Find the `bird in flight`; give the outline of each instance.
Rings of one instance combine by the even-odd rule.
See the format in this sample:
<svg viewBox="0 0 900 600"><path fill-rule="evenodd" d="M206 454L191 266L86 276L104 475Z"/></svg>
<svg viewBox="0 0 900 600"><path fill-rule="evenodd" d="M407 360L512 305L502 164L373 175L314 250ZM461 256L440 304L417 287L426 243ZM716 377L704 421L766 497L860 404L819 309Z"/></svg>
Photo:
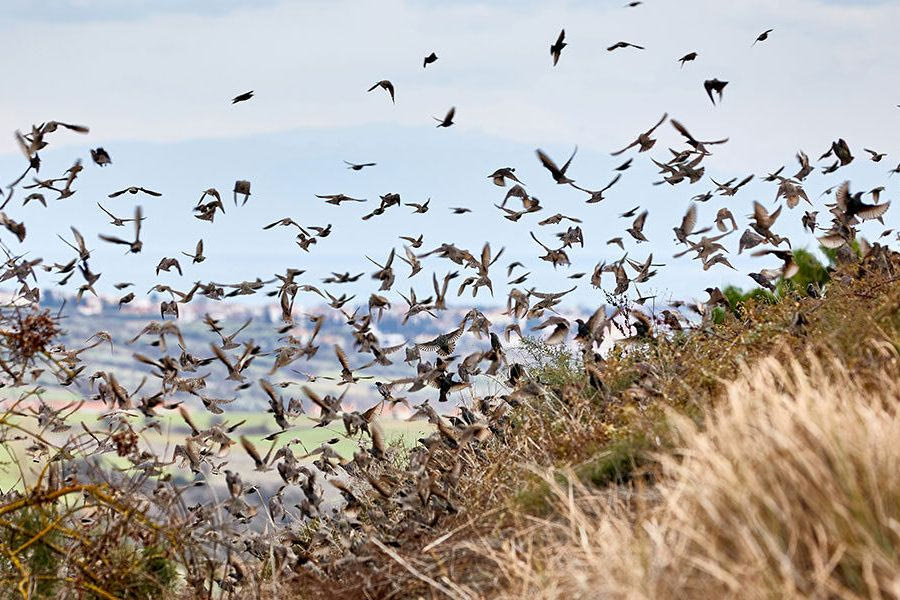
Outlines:
<svg viewBox="0 0 900 600"><path fill-rule="evenodd" d="M234 104L250 100L254 95L254 91L250 91L246 92L234 97L232 100L232 104Z"/></svg>
<svg viewBox="0 0 900 600"><path fill-rule="evenodd" d="M434 53L436 52L431 52L430 54L423 59L423 68L427 68L427 65L431 64L437 61L439 57Z"/></svg>
<svg viewBox="0 0 900 600"><path fill-rule="evenodd" d="M381 88L388 92L393 104L395 101L395 90L394 86L391 81L387 80L381 80L372 85L366 92L370 92L380 87Z"/></svg>
<svg viewBox="0 0 900 600"><path fill-rule="evenodd" d="M607 51L611 52L618 49L622 49L631 47L640 50L646 49L642 46L640 46L629 42L623 41L619 41L608 47L607 46Z"/></svg>
<svg viewBox="0 0 900 600"><path fill-rule="evenodd" d="M140 253L144 244L140 241L141 224L143 220L142 214L142 210L140 206L136 206L133 221L134 225L135 239L132 241L124 240L117 237L99 234L100 239L106 242L129 246L128 251L132 253Z"/></svg>
<svg viewBox="0 0 900 600"><path fill-rule="evenodd" d="M718 96L719 103L721 103L724 88L726 87L729 82L720 80L716 78L704 81L704 88L713 105L716 105L716 101L713 95L714 91Z"/></svg>
<svg viewBox="0 0 900 600"><path fill-rule="evenodd" d="M436 117L432 118L439 122L438 123L437 127L449 127L454 124L453 119L455 115L455 107L451 107L443 119L440 119Z"/></svg>
<svg viewBox="0 0 900 600"><path fill-rule="evenodd" d="M754 47L757 43L762 42L767 40L770 33L774 31L774 29L768 29L758 35L754 42L750 45Z"/></svg>
<svg viewBox="0 0 900 600"><path fill-rule="evenodd" d="M556 66L559 60L562 51L568 44L564 41L565 37L565 29L562 29L555 43L550 46L550 52L553 62L553 66Z"/></svg>
<svg viewBox="0 0 900 600"><path fill-rule="evenodd" d="M537 148L536 153L542 165L548 170L555 181L559 184L574 183L574 180L570 179L565 175L578 149L577 145L571 156L561 168L556 165L550 157L541 150Z"/></svg>
<svg viewBox="0 0 900 600"><path fill-rule="evenodd" d="M343 162L349 166L347 168L355 171L359 171L366 167L376 166L377 163L372 162L364 163L354 163L346 161Z"/></svg>
<svg viewBox="0 0 900 600"><path fill-rule="evenodd" d="M115 198L124 194L127 193L134 195L141 193L156 197L160 197L162 194L158 192L142 187L136 186L131 186L118 191L112 193L107 196L110 198Z"/></svg>
<svg viewBox="0 0 900 600"><path fill-rule="evenodd" d="M678 63L679 61L682 69L685 63L686 62L691 62L695 60L698 56L698 52L691 52L687 54L678 59Z"/></svg>

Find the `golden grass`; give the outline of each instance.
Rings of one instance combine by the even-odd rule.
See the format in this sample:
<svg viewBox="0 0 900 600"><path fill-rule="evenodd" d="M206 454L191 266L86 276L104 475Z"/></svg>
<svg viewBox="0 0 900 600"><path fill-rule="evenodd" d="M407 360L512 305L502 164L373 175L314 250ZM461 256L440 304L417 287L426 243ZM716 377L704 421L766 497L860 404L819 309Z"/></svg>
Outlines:
<svg viewBox="0 0 900 600"><path fill-rule="evenodd" d="M506 576L498 597L567 598L843 598L900 598L900 365L896 349L881 345L873 350L891 358L879 372L875 390L861 384L852 369L834 362L766 360L729 385L722 404L708 412L703 428L681 415L671 415L679 451L659 456L663 474L653 489L636 490L645 497L636 502L548 478L560 519L542 519L537 530L508 540L486 551Z"/></svg>
<svg viewBox="0 0 900 600"><path fill-rule="evenodd" d="M317 584L325 586L328 597L443 597L452 582L451 598L476 598L525 593L553 598L569 594L554 594L553 566L540 559L545 538L531 533L552 523L571 523L558 504L558 489L581 488L617 510L620 521L595 521L592 526L602 544L609 534L603 528L622 528L636 518L641 504L660 496L654 482L662 476L683 440L672 425L699 424L728 397L729 383L747 370L770 361L794 360L804 369L838 360L850 374L858 394L882 394L884 379L899 372L896 356L900 353L900 261L895 254L887 266L867 261L836 271L824 298L811 298L802 293L789 294L774 304L750 300L726 315L724 321L674 336L662 336L606 357L601 388L591 387L577 360L552 352L531 365L532 375L546 392L522 402L511 411L501 433L492 437L476 454L469 456L454 497L460 513L439 523L427 534L394 538L396 559L375 551L373 560L350 571L332 570L327 578L302 586L308 594ZM519 570L513 578L485 556L485 547L495 553L505 543L513 544L505 551L536 556L532 571ZM637 580L633 590L619 589L620 596L652 597ZM612 557L626 556L621 548L607 554ZM425 581L441 582L441 591Z"/></svg>

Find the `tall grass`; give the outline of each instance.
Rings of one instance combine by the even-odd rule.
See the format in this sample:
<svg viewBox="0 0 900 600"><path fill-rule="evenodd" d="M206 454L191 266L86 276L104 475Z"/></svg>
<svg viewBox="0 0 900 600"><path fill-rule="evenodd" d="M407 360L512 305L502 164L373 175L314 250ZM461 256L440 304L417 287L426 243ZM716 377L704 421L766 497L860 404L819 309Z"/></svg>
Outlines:
<svg viewBox="0 0 900 600"><path fill-rule="evenodd" d="M883 345L875 351L891 357L880 369L880 386L863 388L849 369L840 364L808 359L804 364L766 359L729 385L723 402L707 413L703 426L674 412L671 417L680 451L659 457L663 474L651 494L638 491L637 499L579 488L575 476L567 486L555 477L548 478L562 519L540 521L537 529L486 550L506 579L505 598L900 598L900 369L895 348Z"/></svg>

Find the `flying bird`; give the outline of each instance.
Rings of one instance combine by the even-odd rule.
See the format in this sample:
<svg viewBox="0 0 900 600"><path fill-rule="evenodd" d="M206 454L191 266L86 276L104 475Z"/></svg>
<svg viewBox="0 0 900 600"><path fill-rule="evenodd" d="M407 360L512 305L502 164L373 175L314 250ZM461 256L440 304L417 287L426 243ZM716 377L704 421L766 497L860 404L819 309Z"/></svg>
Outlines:
<svg viewBox="0 0 900 600"><path fill-rule="evenodd" d="M427 67L428 64L432 64L438 60L438 56L433 52L430 53L430 54L423 59L423 68Z"/></svg>
<svg viewBox="0 0 900 600"><path fill-rule="evenodd" d="M443 119L440 119L436 117L433 117L438 123L437 127L449 127L454 124L453 119L455 115L455 107L451 107Z"/></svg>
<svg viewBox="0 0 900 600"><path fill-rule="evenodd" d="M388 92L390 96L393 104L395 101L395 90L394 86L391 81L387 80L381 80L372 85L366 92L370 92L380 87L381 88Z"/></svg>
<svg viewBox="0 0 900 600"><path fill-rule="evenodd" d="M158 197L162 196L162 194L158 192L142 187L132 186L109 194L108 197L113 198L120 196L126 193L130 194L135 195L139 193L143 193L151 196Z"/></svg>
<svg viewBox="0 0 900 600"><path fill-rule="evenodd" d="M575 181L566 177L566 173L578 149L576 145L569 159L565 162L561 168L556 166L552 159L540 149L536 149L536 153L541 163L551 174L551 175L558 185L559 184L573 183Z"/></svg>
<svg viewBox="0 0 900 600"><path fill-rule="evenodd" d="M254 95L254 91L250 91L246 92L234 97L232 100L232 104L234 104L250 100Z"/></svg>
<svg viewBox="0 0 900 600"><path fill-rule="evenodd" d="M553 66L556 66L559 60L562 51L568 44L564 41L565 35L565 31L566 30L562 29L555 43L550 46L550 52L553 62Z"/></svg>
<svg viewBox="0 0 900 600"><path fill-rule="evenodd" d="M713 105L717 105L713 95L714 91L718 96L719 102L721 102L724 88L727 86L728 82L715 79L712 79L704 81L704 88Z"/></svg>
<svg viewBox="0 0 900 600"><path fill-rule="evenodd" d="M348 169L356 171L360 171L364 168L369 167L376 166L377 163L372 162L364 163L353 163L345 160L344 163L348 165Z"/></svg>
<svg viewBox="0 0 900 600"><path fill-rule="evenodd" d="M682 69L686 62L691 62L695 60L698 56L698 52L691 52L687 54L678 59Z"/></svg>
<svg viewBox="0 0 900 600"><path fill-rule="evenodd" d="M623 41L619 41L614 44L608 47L607 46L607 51L611 52L618 49L622 49L631 47L637 49L642 50L646 49L644 47L628 42Z"/></svg>
<svg viewBox="0 0 900 600"><path fill-rule="evenodd" d="M762 42L768 39L769 34L775 30L773 29L768 29L758 35L754 42L753 42L751 46L755 46L758 42Z"/></svg>

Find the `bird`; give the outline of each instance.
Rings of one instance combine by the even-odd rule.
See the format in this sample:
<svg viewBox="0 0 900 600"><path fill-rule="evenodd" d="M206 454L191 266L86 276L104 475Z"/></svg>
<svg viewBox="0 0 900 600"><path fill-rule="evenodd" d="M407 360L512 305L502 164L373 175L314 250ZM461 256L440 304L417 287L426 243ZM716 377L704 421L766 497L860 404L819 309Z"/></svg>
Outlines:
<svg viewBox="0 0 900 600"><path fill-rule="evenodd" d="M891 203L887 202L880 204L869 204L865 203L861 200L862 192L858 192L851 194L849 188L849 181L845 181L838 189L835 197L838 208L846 219L850 219L856 217L863 221L881 218L889 208Z"/></svg>
<svg viewBox="0 0 900 600"><path fill-rule="evenodd" d="M244 196L241 206L245 206L251 194L251 183L246 180L236 180L233 189L233 197L235 206L237 206L238 196Z"/></svg>
<svg viewBox="0 0 900 600"><path fill-rule="evenodd" d="M430 198L429 198L423 203L405 203L405 205L414 208L413 213L422 214L428 212L429 208Z"/></svg>
<svg viewBox="0 0 900 600"><path fill-rule="evenodd" d="M128 222L134 221L132 218L121 218L117 217L105 208L98 202L97 205L101 210L109 216L111 220L110 223L111 225L119 227L124 226Z"/></svg>
<svg viewBox="0 0 900 600"><path fill-rule="evenodd" d="M427 68L427 65L431 64L438 60L438 56L434 53L436 52L431 52L430 54L426 56L423 60L423 68Z"/></svg>
<svg viewBox="0 0 900 600"><path fill-rule="evenodd" d="M713 78L715 79L706 80L703 85L705 90L713 105L716 105L716 101L713 95L714 91L718 96L719 102L721 103L724 88L728 85L729 82L720 80Z"/></svg>
<svg viewBox="0 0 900 600"><path fill-rule="evenodd" d="M387 80L380 80L368 88L367 92L370 92L380 87L381 88L388 92L393 104L395 101L395 90L394 86L391 81Z"/></svg>
<svg viewBox="0 0 900 600"><path fill-rule="evenodd" d="M650 137L653 133L668 117L668 113L664 113L655 125L648 130L638 135L637 139L627 146L617 151L611 153L612 156L620 155L629 149L635 146L639 146L638 152L645 152L649 150L655 145L656 141Z"/></svg>
<svg viewBox="0 0 900 600"><path fill-rule="evenodd" d="M630 47L635 49L644 50L645 48L641 46L628 42L623 41L619 41L608 47L607 46L607 51L611 52L618 49L622 49Z"/></svg>
<svg viewBox="0 0 900 600"><path fill-rule="evenodd" d="M768 39L769 34L775 30L773 29L768 29L758 35L755 40L750 46L755 46L758 42L762 42Z"/></svg>
<svg viewBox="0 0 900 600"><path fill-rule="evenodd" d="M203 250L204 246L202 238L197 243L193 254L185 252L182 252L182 254L192 259L192 264L202 263L206 258L203 254Z"/></svg>
<svg viewBox="0 0 900 600"><path fill-rule="evenodd" d="M690 52L681 57L681 58L677 60L679 61L682 69L686 62L691 62L695 60L698 56L698 52Z"/></svg>
<svg viewBox="0 0 900 600"><path fill-rule="evenodd" d="M253 90L240 94L236 96L232 99L232 104L234 104L250 100L254 96L254 92Z"/></svg>
<svg viewBox="0 0 900 600"><path fill-rule="evenodd" d="M550 47L550 53L552 58L552 62L553 66L556 66L559 60L562 51L568 44L564 41L565 37L565 29L562 29L559 34L557 40Z"/></svg>
<svg viewBox="0 0 900 600"><path fill-rule="evenodd" d="M800 269L799 265L795 262L793 252L789 250L768 249L764 249L753 253L753 256L759 256L772 255L782 260L781 275L782 279L790 279L796 275Z"/></svg>
<svg viewBox="0 0 900 600"><path fill-rule="evenodd" d="M358 163L352 163L345 160L344 163L348 165L348 169L356 171L360 171L364 168L369 167L376 166L376 162Z"/></svg>
<svg viewBox="0 0 900 600"><path fill-rule="evenodd" d="M443 119L433 117L434 120L438 121L437 127L449 127L454 124L453 120L455 113L455 107L451 107L448 111Z"/></svg>
<svg viewBox="0 0 900 600"><path fill-rule="evenodd" d="M343 194L321 195L316 194L316 198L325 199L328 204L339 205L343 202L366 202L366 199L360 199L347 196Z"/></svg>
<svg viewBox="0 0 900 600"><path fill-rule="evenodd" d="M105 166L112 163L111 157L105 149L101 147L90 150L91 157L94 163L101 167Z"/></svg>
<svg viewBox="0 0 900 600"><path fill-rule="evenodd" d="M109 198L115 198L122 195L126 193L133 195L135 195L139 193L143 193L152 196L159 197L163 194L143 187L135 186L132 186L116 191L108 195Z"/></svg>
<svg viewBox="0 0 900 600"><path fill-rule="evenodd" d="M572 187L581 191L588 193L591 197L585 202L591 204L601 202L604 198L603 194L619 181L621 177L621 173L617 173L614 177L604 188L596 191L589 190L578 186L573 183L569 183Z"/></svg>
<svg viewBox="0 0 900 600"><path fill-rule="evenodd" d="M888 154L884 153L880 153L870 149L864 148L864 151L870 153L871 157L871 161L875 162L879 162Z"/></svg>
<svg viewBox="0 0 900 600"><path fill-rule="evenodd" d="M125 245L129 247L128 251L131 253L140 253L144 244L140 241L141 224L143 220L142 214L142 210L140 206L136 206L133 221L134 225L135 239L132 241L125 240L115 237L102 234L98 236L101 240L111 243Z"/></svg>
<svg viewBox="0 0 900 600"><path fill-rule="evenodd" d="M451 355L455 349L457 342L463 334L466 323L465 318L462 323L455 329L447 333L441 334L430 340L415 344L415 347L420 350L436 352L440 357L447 357Z"/></svg>
<svg viewBox="0 0 900 600"><path fill-rule="evenodd" d="M648 241L642 232L648 215L648 211L644 209L634 220L631 227L626 230L633 238L639 242L644 242Z"/></svg>
<svg viewBox="0 0 900 600"><path fill-rule="evenodd" d="M570 179L565 175L578 149L577 145L568 160L565 162L561 168L556 166L556 165L541 149L537 149L536 153L542 165L546 169L551 173L551 175L557 184L574 183L574 180Z"/></svg>

